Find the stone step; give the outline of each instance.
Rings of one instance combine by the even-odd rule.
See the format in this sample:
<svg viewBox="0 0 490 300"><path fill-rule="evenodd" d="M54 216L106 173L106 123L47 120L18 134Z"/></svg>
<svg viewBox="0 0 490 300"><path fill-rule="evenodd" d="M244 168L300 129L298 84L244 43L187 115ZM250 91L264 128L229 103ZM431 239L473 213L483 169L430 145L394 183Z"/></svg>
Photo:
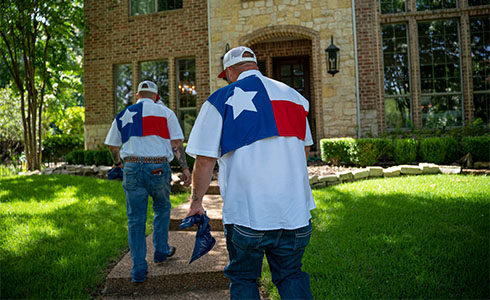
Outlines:
<svg viewBox="0 0 490 300"><path fill-rule="evenodd" d="M188 264L193 251L195 240L195 232L189 231L169 231L169 244L177 248L175 255L167 261L161 264L157 264L153 263L153 254L154 252L151 234L146 238L147 246L147 255L146 259L149 267L147 277L144 283L136 284L131 282L131 277L130 272L132 264L129 252L122 259L107 276L106 283L103 293L105 297L116 297L119 299L123 296L130 297L146 295L164 295L179 292L184 292L204 290L226 290L229 285L229 279L225 277L223 271L228 261L225 238L223 231L212 231L212 236L216 238L216 243L211 251L191 264Z"/></svg>
<svg viewBox="0 0 490 300"><path fill-rule="evenodd" d="M222 207L223 203L220 195L205 195L203 198L203 205L206 211L207 216L210 218L210 225L212 230L221 231L223 230L222 217ZM171 210L170 225L170 231L174 230L195 231L197 227L195 226L188 228L184 229L180 229L179 226L181 222L185 217L188 211L190 202L188 201L176 207Z"/></svg>
<svg viewBox="0 0 490 300"><path fill-rule="evenodd" d="M103 300L230 300L230 293L228 288L225 289L200 290L190 291L181 291L173 293L143 295L141 295L136 292L131 295L111 295L102 297Z"/></svg>
<svg viewBox="0 0 490 300"><path fill-rule="evenodd" d="M220 191L218 181L216 180L212 181L211 182L206 193L206 194L211 195L220 195Z"/></svg>

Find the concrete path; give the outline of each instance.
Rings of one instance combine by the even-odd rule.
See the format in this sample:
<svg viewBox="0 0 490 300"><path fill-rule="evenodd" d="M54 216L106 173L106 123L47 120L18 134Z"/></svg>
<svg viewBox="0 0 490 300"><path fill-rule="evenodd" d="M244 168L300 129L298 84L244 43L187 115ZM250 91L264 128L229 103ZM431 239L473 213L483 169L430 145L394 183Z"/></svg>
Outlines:
<svg viewBox="0 0 490 300"><path fill-rule="evenodd" d="M208 253L191 264L189 262L194 246L196 227L184 230L179 230L178 226L187 212L189 203L187 202L171 210L171 219L169 235L169 244L177 248L175 255L162 264L153 263L153 250L152 235L147 236L147 260L149 267L147 278L144 283L131 283L130 271L132 263L128 252L108 275L102 295L102 299L225 299L229 299L229 279L225 277L223 271L228 261L228 257L222 223L222 203L217 182L213 182L204 199L204 206L211 221L212 234L216 241L214 248Z"/></svg>

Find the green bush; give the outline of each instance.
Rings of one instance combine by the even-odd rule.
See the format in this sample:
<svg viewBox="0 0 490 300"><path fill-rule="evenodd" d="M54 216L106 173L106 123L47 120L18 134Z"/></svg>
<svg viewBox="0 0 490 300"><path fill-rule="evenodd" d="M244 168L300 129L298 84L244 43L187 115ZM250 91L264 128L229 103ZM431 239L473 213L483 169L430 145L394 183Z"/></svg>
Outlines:
<svg viewBox="0 0 490 300"><path fill-rule="evenodd" d="M321 152L321 156L323 161L331 163L335 165L346 164L350 164L355 162L357 155L357 151L356 140L352 138L332 138L330 139L322 139L320 142Z"/></svg>
<svg viewBox="0 0 490 300"><path fill-rule="evenodd" d="M77 165L85 163L84 162L84 150L74 150L66 155L66 162L70 164L77 164Z"/></svg>
<svg viewBox="0 0 490 300"><path fill-rule="evenodd" d="M45 137L42 142L43 148L43 161L59 161L63 159L68 153L74 150L78 150L83 149L84 145L84 135L54 135Z"/></svg>
<svg viewBox="0 0 490 300"><path fill-rule="evenodd" d="M111 155L109 150L108 149L104 149L102 150L98 150L94 152L94 164L98 166L102 165L109 166L113 164Z"/></svg>
<svg viewBox="0 0 490 300"><path fill-rule="evenodd" d="M382 161L388 161L392 160L392 143L390 139L376 138L361 138L356 141L357 145L357 154L358 152L357 163L361 166L370 166L375 165Z"/></svg>
<svg viewBox="0 0 490 300"><path fill-rule="evenodd" d="M430 137L429 138L425 138L420 141L419 158L424 162L429 162L438 164L443 163L450 163L456 161L458 157L458 143L455 137Z"/></svg>
<svg viewBox="0 0 490 300"><path fill-rule="evenodd" d="M84 160L83 164L86 165L94 165L95 163L95 157L96 151L94 150L88 150L84 151Z"/></svg>
<svg viewBox="0 0 490 300"><path fill-rule="evenodd" d="M474 161L486 161L486 162L490 161L490 136L479 136L477 137L466 137L462 138L461 147L464 153L462 154L471 153L472 157Z"/></svg>
<svg viewBox="0 0 490 300"><path fill-rule="evenodd" d="M406 139L395 139L393 142L394 145L393 150L393 158L396 164L401 164L412 163L416 162L417 155L418 141L412 138L408 138Z"/></svg>

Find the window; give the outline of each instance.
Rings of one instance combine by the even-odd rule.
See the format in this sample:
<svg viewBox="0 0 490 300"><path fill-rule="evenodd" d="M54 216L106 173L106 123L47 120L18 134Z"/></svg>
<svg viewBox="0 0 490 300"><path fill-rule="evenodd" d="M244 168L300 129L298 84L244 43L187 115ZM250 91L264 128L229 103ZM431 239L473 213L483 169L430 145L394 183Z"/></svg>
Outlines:
<svg viewBox="0 0 490 300"><path fill-rule="evenodd" d="M459 0L417 0L416 3L416 10L418 11L431 10L443 9L452 8L456 8L457 6L457 1Z"/></svg>
<svg viewBox="0 0 490 300"><path fill-rule="evenodd" d="M473 82L474 98L474 119L480 118L485 124L489 125L490 79L490 54L490 15L471 17L470 20L471 51L472 59Z"/></svg>
<svg viewBox="0 0 490 300"><path fill-rule="evenodd" d="M408 39L407 24L387 24L382 26L382 40L384 75L385 112L386 124L387 128L403 128L410 127L411 123L411 103L410 92L409 69L409 58Z"/></svg>
<svg viewBox="0 0 490 300"><path fill-rule="evenodd" d="M169 71L168 68L168 61L164 60L165 61L156 61L144 62L140 63L140 77L141 81L145 80L149 80L155 83L158 87L159 95L164 103L168 106L169 104L169 99L168 76Z"/></svg>
<svg viewBox="0 0 490 300"><path fill-rule="evenodd" d="M131 0L131 16L137 15L148 14L157 12L182 8L183 4L182 5L183 0Z"/></svg>
<svg viewBox="0 0 490 300"><path fill-rule="evenodd" d="M490 4L490 0L469 0L468 2L469 6L488 5Z"/></svg>
<svg viewBox="0 0 490 300"><path fill-rule="evenodd" d="M423 127L434 128L462 125L462 98L459 38L458 30L459 26L458 21L452 19L418 23L420 76L421 91L422 123Z"/></svg>
<svg viewBox="0 0 490 300"><path fill-rule="evenodd" d="M380 3L381 8L381 12L382 14L391 13L397 13L404 12L406 11L405 0L381 0Z"/></svg>
<svg viewBox="0 0 490 300"><path fill-rule="evenodd" d="M119 64L114 66L114 74L115 96L115 100L114 113L117 114L125 108L132 104L131 102L132 96L132 64Z"/></svg>
<svg viewBox="0 0 490 300"><path fill-rule="evenodd" d="M196 67L194 58L180 59L176 61L176 67L178 88L177 95L177 115L186 139L187 139L193 126L197 116L197 102L196 79Z"/></svg>

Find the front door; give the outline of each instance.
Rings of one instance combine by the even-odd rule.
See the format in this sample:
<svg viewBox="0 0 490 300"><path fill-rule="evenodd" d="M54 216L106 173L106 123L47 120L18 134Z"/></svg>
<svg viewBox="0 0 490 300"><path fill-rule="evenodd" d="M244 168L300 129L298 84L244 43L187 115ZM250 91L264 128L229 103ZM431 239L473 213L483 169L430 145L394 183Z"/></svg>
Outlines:
<svg viewBox="0 0 490 300"><path fill-rule="evenodd" d="M293 88L310 101L310 110L308 116L309 123L313 138L316 138L314 112L314 107L312 104L310 96L310 79L309 60L309 56L292 56L290 57L281 57L273 58L273 78L286 84ZM316 140L312 147L311 151L316 151Z"/></svg>

